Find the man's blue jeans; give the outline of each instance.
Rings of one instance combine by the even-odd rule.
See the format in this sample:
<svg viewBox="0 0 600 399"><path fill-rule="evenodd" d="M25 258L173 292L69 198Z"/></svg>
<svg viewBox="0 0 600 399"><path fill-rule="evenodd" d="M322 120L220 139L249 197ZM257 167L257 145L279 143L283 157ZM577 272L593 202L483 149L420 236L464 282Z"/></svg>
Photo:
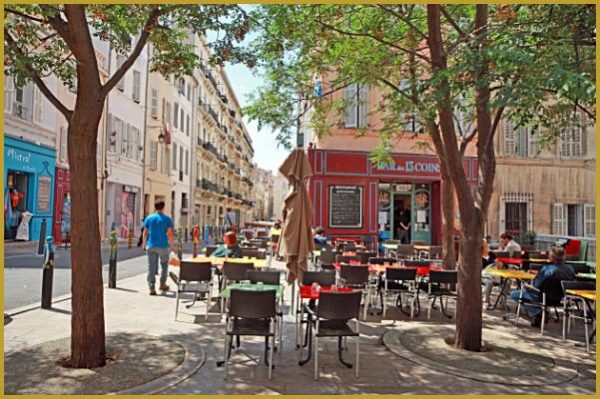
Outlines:
<svg viewBox="0 0 600 399"><path fill-rule="evenodd" d="M532 319L537 319L535 318L541 317L541 308L537 306L528 305L528 303L533 302L539 302L542 300L538 296L536 292L525 290L523 294L524 307L527 313ZM514 290L510 295L513 300L518 303L520 295L521 290Z"/></svg>
<svg viewBox="0 0 600 399"><path fill-rule="evenodd" d="M158 268L158 263L160 258L161 267L160 282L161 286L166 284L168 272L169 248L157 248L155 247L147 249L148 260L149 264L147 280L150 289L154 289L156 281L155 275L157 274Z"/></svg>

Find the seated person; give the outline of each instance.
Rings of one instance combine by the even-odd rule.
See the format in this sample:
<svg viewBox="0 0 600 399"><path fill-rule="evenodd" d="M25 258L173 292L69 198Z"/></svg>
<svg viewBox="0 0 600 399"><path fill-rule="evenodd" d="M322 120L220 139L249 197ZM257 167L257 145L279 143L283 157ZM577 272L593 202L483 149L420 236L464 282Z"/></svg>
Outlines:
<svg viewBox="0 0 600 399"><path fill-rule="evenodd" d="M486 303L489 310L491 307L491 293L494 285L499 284L501 280L499 276L491 274L486 272L487 269L492 268L502 269L505 265L503 263L497 260L495 254L489 250L487 239L483 239L482 244L482 266L483 270L482 275L482 281L485 287L484 290L484 300Z"/></svg>
<svg viewBox="0 0 600 399"><path fill-rule="evenodd" d="M271 227L270 233L271 237L276 236L281 236L282 231L281 222L280 220L277 220L272 228Z"/></svg>
<svg viewBox="0 0 600 399"><path fill-rule="evenodd" d="M501 251L513 252L518 257L520 257L521 250L521 246L516 242L511 234L507 233L503 233L500 237L501 239L499 245Z"/></svg>
<svg viewBox="0 0 600 399"><path fill-rule="evenodd" d="M237 258L241 257L241 249L238 242L236 228L234 227L228 227L224 236L224 244L222 245L213 252L212 256L217 257L232 257Z"/></svg>
<svg viewBox="0 0 600 399"><path fill-rule="evenodd" d="M534 327L540 327L542 315L541 308L526 304L529 302L541 302L542 298L542 292L546 294L546 303L559 303L563 295L561 281L566 280L575 280L576 276L572 266L564 264L565 258L565 252L564 248L558 247L553 247L549 255L550 263L542 267L533 281L531 285L540 290L541 292L531 290L525 290L523 296L525 311L531 319L531 325ZM516 290L511 293L511 298L515 301L519 302L520 290Z"/></svg>
<svg viewBox="0 0 600 399"><path fill-rule="evenodd" d="M324 245L328 244L328 239L325 235L325 231L323 227L317 227L314 231L314 235L313 239L315 244Z"/></svg>

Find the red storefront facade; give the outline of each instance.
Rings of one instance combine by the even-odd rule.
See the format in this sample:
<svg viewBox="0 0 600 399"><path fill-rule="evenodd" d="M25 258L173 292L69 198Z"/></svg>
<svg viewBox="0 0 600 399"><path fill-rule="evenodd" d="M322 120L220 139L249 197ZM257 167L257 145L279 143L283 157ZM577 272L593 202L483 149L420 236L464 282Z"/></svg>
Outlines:
<svg viewBox="0 0 600 399"><path fill-rule="evenodd" d="M334 238L357 239L364 235L378 236L382 230L388 231L388 237L397 239L399 222L404 214L411 221L410 236L413 241L422 241L435 245L441 244L442 230L440 192L440 163L435 155L408 154L398 153L393 154L394 163L389 165L376 165L369 160L369 152L325 149L308 149L308 155L314 173L309 182L309 190L313 206L312 226L323 226L327 234ZM464 169L470 184L475 185L478 165L476 158L466 157L464 161Z"/></svg>

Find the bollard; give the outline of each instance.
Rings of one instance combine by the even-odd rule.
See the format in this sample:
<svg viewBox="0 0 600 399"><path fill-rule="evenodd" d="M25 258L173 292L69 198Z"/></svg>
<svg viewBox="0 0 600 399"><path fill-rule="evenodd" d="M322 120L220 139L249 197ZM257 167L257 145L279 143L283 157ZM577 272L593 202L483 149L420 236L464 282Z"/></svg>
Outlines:
<svg viewBox="0 0 600 399"><path fill-rule="evenodd" d="M42 283L41 306L44 309L50 309L52 305L53 278L54 262L54 256L53 239L51 235L46 238L46 243L44 246L44 259L43 272Z"/></svg>
<svg viewBox="0 0 600 399"><path fill-rule="evenodd" d="M129 225L128 240L128 249L132 249L133 239L133 224L131 224Z"/></svg>
<svg viewBox="0 0 600 399"><path fill-rule="evenodd" d="M185 238L185 243L189 242L188 241L188 234L189 232L187 226L185 229L184 240Z"/></svg>
<svg viewBox="0 0 600 399"><path fill-rule="evenodd" d="M47 223L45 218L44 218L41 225L40 232L40 238L38 244L38 255L43 255L45 250L45 243L44 238L45 240L46 229Z"/></svg>
<svg viewBox="0 0 600 399"><path fill-rule="evenodd" d="M117 247L118 249L116 231L112 231L111 234L109 244L110 249L109 258L109 277L108 288L116 288L117 263Z"/></svg>
<svg viewBox="0 0 600 399"><path fill-rule="evenodd" d="M181 225L178 229L177 240L177 253L179 260L182 260L183 249L182 244L182 237L183 231L182 233L182 229Z"/></svg>
<svg viewBox="0 0 600 399"><path fill-rule="evenodd" d="M198 256L199 238L199 227L197 226L196 225L193 229L193 256L194 258Z"/></svg>

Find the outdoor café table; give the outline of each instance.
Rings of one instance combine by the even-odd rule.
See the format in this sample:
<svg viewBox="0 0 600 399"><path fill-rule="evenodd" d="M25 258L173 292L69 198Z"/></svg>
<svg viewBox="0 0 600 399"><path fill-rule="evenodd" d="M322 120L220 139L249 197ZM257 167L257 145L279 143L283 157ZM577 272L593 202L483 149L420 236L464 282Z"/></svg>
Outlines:
<svg viewBox="0 0 600 399"><path fill-rule="evenodd" d="M506 312L505 317L506 318L508 314L508 310L507 301L505 290L509 284L510 280L527 281L531 281L535 278L535 274L519 270L504 269L500 269L490 268L491 269L486 269L486 273L497 275L501 277L502 283L500 289L500 293L497 298L492 309L496 309L497 306L501 298L503 298Z"/></svg>
<svg viewBox="0 0 600 399"><path fill-rule="evenodd" d="M253 263L255 268L259 269L262 268L267 268L269 267L267 259L250 258L246 257L242 258L233 258L197 256L197 257L190 259L189 261L198 263L205 262L210 262L214 266L221 269L225 261L236 263Z"/></svg>
<svg viewBox="0 0 600 399"><path fill-rule="evenodd" d="M389 257L389 251L391 250L396 251L398 247L398 245L396 244L390 244L384 243L383 246L385 250L385 256L388 257Z"/></svg>
<svg viewBox="0 0 600 399"><path fill-rule="evenodd" d="M498 256L497 261L504 263L502 264L510 265L514 265L519 267L520 268L522 267L523 263L525 260L521 258L507 257L499 257Z"/></svg>
<svg viewBox="0 0 600 399"><path fill-rule="evenodd" d="M575 276L579 279L584 279L595 280L596 278L596 273L579 273Z"/></svg>
<svg viewBox="0 0 600 399"><path fill-rule="evenodd" d="M351 292L354 290L349 287L325 286L320 286L318 290L313 290L311 285L300 285L299 294L300 300L307 299L313 302L318 300L321 292ZM306 359L301 359L299 362L300 367L310 361L312 353L312 334L309 333L312 326L313 321L309 313L307 321L307 337L306 342L303 346L301 343L301 347L308 346L308 355ZM300 302L300 308L301 312L300 319L301 324L304 317L304 307Z"/></svg>
<svg viewBox="0 0 600 399"><path fill-rule="evenodd" d="M591 302L596 302L596 290L585 290L571 289L567 289L566 294L577 296L583 298L586 305L588 309L588 312L593 321L595 321L595 312L592 307ZM593 331L589 338L589 342L590 344L595 336L596 330L595 326Z"/></svg>

